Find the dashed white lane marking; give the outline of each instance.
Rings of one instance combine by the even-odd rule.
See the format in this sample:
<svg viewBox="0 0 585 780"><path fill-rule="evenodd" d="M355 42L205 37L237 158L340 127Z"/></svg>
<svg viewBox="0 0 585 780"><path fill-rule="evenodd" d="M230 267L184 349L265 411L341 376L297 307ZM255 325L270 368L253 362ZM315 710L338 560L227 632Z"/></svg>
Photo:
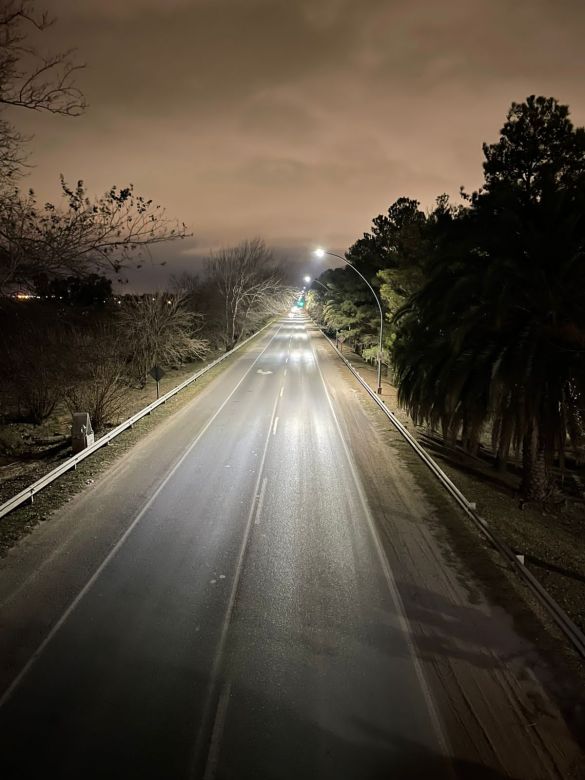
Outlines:
<svg viewBox="0 0 585 780"><path fill-rule="evenodd" d="M266 491L267 481L267 477L264 476L256 510L255 517L255 525L260 524L260 518Z"/></svg>
<svg viewBox="0 0 585 780"><path fill-rule="evenodd" d="M280 398L284 397L283 396L284 390L284 386L282 386L280 392Z"/></svg>
<svg viewBox="0 0 585 780"><path fill-rule="evenodd" d="M273 435L275 435L277 430L279 418L277 417L276 416L274 423L273 431Z"/></svg>
<svg viewBox="0 0 585 780"><path fill-rule="evenodd" d="M283 376L286 376L287 374L287 370L285 367L283 374Z"/></svg>
<svg viewBox="0 0 585 780"><path fill-rule="evenodd" d="M231 620L244 561L256 509L256 496L258 492L270 441L270 434L278 403L277 398L273 406L263 450L258 476L254 489L254 499L251 505L239 555L235 570L232 587L227 606L211 672L209 685L203 711L202 725L208 721L213 700L214 681L218 679L224 653L229 625ZM229 697L229 686L224 685L220 694L215 716L211 741L208 748L204 780L213 778L215 773L223 729L226 716ZM203 741L206 732L205 727L200 727L192 757L191 777L194 777L194 765L203 748Z"/></svg>
<svg viewBox="0 0 585 780"><path fill-rule="evenodd" d="M208 757L203 780L210 780L215 777L219 758L219 749L225 724L230 694L231 688L231 682L226 682L220 694L210 742Z"/></svg>

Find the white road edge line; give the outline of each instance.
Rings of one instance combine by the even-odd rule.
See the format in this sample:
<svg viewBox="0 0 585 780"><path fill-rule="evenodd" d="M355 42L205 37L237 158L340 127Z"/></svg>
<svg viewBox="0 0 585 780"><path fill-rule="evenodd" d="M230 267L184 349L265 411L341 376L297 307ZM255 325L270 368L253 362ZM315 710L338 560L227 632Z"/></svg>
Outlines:
<svg viewBox="0 0 585 780"><path fill-rule="evenodd" d="M203 427L195 439L173 467L118 541L82 589L66 609L16 677L0 698L0 709L9 700L15 690L36 662L46 647L98 578L102 572L117 553L131 533L154 502L166 485L174 475L224 408L251 371L257 362L272 343L274 339L282 327L281 325L238 382L216 411Z"/></svg>
<svg viewBox="0 0 585 780"><path fill-rule="evenodd" d="M449 762L451 773L453 769L450 760L449 744L444 732L423 670L417 657L414 645L412 641L405 609L387 560L371 513L363 487L344 436L321 370L314 345L311 340L311 346L327 400L336 426L363 509L367 519L368 525L387 584L391 596L397 608L397 615L410 651L413 666L417 675L432 725L445 758Z"/></svg>
<svg viewBox="0 0 585 780"><path fill-rule="evenodd" d="M247 549L253 521L257 506L256 501L268 450L270 439L270 433L275 416L279 399L277 397L273 406L268 430L258 471L258 475L253 493L254 498L251 505L237 563L220 636L217 646L205 703L201 723L194 750L190 776L194 778L195 763L202 748L202 741L204 737L204 728L209 718L209 711L211 706L215 681L218 677L222 661L230 623L234 607L245 555ZM213 766L216 762L220 747L220 741L216 740L215 744L209 747L204 774L204 780L211 780L214 771ZM221 700L220 698L214 720L213 731L223 731L223 722L219 721ZM224 721L227 714L227 705L221 715ZM212 746L216 754L212 755L211 750ZM211 765L212 769L208 769Z"/></svg>

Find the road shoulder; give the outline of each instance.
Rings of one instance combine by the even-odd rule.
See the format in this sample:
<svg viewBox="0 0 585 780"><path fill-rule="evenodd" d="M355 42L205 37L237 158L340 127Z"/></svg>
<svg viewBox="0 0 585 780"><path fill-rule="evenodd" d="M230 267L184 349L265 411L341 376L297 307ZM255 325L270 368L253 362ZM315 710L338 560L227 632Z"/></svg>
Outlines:
<svg viewBox="0 0 585 780"><path fill-rule="evenodd" d="M505 566L465 520L439 485L357 383L317 330L311 331L326 381L349 443L408 616L414 640L432 690L444 718L454 751L460 758L480 754L487 766L517 772L512 776L531 776L526 767L547 767L549 773L535 776L583 777L584 757L574 738L583 734L583 688L577 684L575 665L567 661L560 639L543 626L542 618L511 583ZM513 723L502 723L500 713L510 711L519 714Z"/></svg>

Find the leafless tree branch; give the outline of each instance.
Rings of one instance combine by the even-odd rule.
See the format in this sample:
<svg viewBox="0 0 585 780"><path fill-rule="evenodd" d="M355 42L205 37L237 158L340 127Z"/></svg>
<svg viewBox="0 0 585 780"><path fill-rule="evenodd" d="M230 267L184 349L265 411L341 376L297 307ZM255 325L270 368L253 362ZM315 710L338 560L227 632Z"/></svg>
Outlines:
<svg viewBox="0 0 585 780"><path fill-rule="evenodd" d="M87 104L83 94L75 82L76 73L86 66L73 60L74 49L52 54L42 54L29 40L34 33L44 32L55 22L46 12L36 10L34 0L0 0L0 104L78 117L86 108Z"/></svg>
<svg viewBox="0 0 585 780"><path fill-rule="evenodd" d="M219 292L224 305L224 319L226 348L232 348L244 334L252 319L260 319L284 310L293 300L293 292L281 280L275 268L272 254L260 238L245 241L234 247L222 249L207 261L207 272Z"/></svg>
<svg viewBox="0 0 585 780"><path fill-rule="evenodd" d="M186 361L204 357L208 350L208 342L196 335L201 327L201 317L185 308L185 300L182 296L165 293L157 293L152 295L145 295L125 304L119 315L121 332L129 348L129 357L133 375L137 382L143 386L147 378L148 373L155 365L164 366L173 366Z"/></svg>
<svg viewBox="0 0 585 780"><path fill-rule="evenodd" d="M39 273L53 275L86 273L96 269L119 271L133 254L156 244L186 236L186 226L168 218L161 207L135 193L132 185L119 189L114 187L97 199L89 198L81 180L73 190L61 179L64 201L62 207L47 203L39 207L32 192L24 197L15 191L0 197L0 293L13 284L29 285Z"/></svg>

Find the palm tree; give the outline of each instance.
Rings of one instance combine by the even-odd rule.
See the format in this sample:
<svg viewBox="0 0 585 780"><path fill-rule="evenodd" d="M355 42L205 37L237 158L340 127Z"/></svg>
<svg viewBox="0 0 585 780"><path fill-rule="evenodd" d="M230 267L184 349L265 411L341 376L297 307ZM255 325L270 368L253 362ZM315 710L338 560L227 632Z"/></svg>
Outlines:
<svg viewBox="0 0 585 780"><path fill-rule="evenodd" d="M491 424L494 446L501 460L506 458L510 447L523 450L523 495L529 499L544 500L549 488L548 467L557 453L562 459L567 440L577 442L582 438L585 403L585 190L582 182L556 177L549 167L548 172L538 178L538 195L526 200L526 191L515 182L494 181L482 192L474 195L467 211L454 216L447 232L437 242L428 280L398 314L398 338L394 350L399 396L418 422L439 425L448 436L460 433L470 448L476 445L484 425Z"/></svg>

